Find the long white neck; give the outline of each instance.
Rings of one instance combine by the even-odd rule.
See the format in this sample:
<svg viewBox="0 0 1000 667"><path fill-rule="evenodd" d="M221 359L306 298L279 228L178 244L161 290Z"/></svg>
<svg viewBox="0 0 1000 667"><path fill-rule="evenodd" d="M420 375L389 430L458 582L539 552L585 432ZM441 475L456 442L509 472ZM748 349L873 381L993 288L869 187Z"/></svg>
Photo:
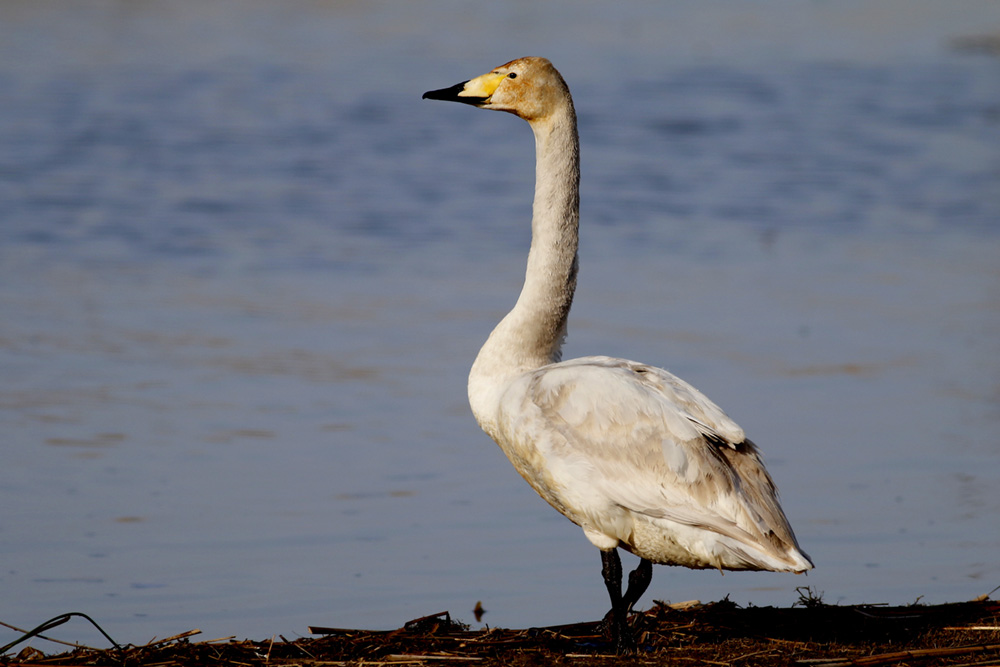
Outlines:
<svg viewBox="0 0 1000 667"><path fill-rule="evenodd" d="M568 94L564 103L545 118L531 123L536 143L536 183L533 207L532 236L524 284L516 305L495 328L478 354L469 376L469 396L472 409L479 423L486 429L493 423L500 393L513 378L523 373L560 360L562 343L566 333L566 324L576 286L579 208L579 148L575 112Z"/></svg>

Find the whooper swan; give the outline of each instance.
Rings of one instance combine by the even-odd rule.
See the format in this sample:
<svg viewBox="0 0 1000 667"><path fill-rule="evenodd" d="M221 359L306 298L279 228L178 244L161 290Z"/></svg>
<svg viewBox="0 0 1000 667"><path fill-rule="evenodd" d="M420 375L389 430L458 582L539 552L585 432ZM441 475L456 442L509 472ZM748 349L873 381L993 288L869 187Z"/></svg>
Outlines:
<svg viewBox="0 0 1000 667"><path fill-rule="evenodd" d="M472 80L422 95L427 99L454 101L515 114L530 123L536 142L536 176L531 241L524 284L515 306L494 329L475 360L467 383L471 408L481 428L497 442L516 469L542 498L582 529L588 540L602 552L602 573L613 606L606 619L616 650L623 653L635 647L627 616L650 583L653 563L702 568L804 572L814 565L800 548L778 501L777 492L755 446L736 423L698 390L665 370L622 359L598 356L561 361L561 349L575 287L578 264L579 145L574 107L566 82L547 59L531 57L514 60ZM619 546L641 558L623 595Z"/></svg>

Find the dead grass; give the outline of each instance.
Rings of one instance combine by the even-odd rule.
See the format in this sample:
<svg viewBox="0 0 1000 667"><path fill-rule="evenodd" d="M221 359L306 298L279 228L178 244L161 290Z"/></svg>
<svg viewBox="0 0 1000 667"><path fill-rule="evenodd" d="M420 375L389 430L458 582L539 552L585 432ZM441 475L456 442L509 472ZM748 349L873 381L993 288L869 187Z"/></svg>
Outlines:
<svg viewBox="0 0 1000 667"><path fill-rule="evenodd" d="M641 647L636 656L613 656L597 622L540 628L472 630L452 620L447 612L417 619L392 632L310 627L314 637L289 641L280 636L267 641L192 640L189 633L144 646L102 650L81 648L57 655L46 655L30 647L15 655L0 658L0 664L21 667L177 667L200 666L234 667L372 665L431 665L472 664L486 666L570 665L577 667L620 665L661 665L747 667L756 665L810 667L901 665L962 667L1000 665L1000 602L987 599L963 603L893 607L878 605L837 606L825 604L808 590L793 608L739 607L727 600L679 609L660 603L631 619Z"/></svg>

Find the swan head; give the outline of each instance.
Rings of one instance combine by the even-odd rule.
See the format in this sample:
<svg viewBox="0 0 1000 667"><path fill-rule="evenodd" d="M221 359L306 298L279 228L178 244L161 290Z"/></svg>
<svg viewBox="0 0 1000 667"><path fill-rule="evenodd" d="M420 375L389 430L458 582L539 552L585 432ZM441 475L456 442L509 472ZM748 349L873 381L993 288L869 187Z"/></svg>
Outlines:
<svg viewBox="0 0 1000 667"><path fill-rule="evenodd" d="M423 99L450 101L473 105L479 108L497 110L512 113L530 122L546 118L559 108L572 104L568 88L563 78L547 59L538 57L527 57L511 61L494 69L490 72L447 88L424 93Z"/></svg>

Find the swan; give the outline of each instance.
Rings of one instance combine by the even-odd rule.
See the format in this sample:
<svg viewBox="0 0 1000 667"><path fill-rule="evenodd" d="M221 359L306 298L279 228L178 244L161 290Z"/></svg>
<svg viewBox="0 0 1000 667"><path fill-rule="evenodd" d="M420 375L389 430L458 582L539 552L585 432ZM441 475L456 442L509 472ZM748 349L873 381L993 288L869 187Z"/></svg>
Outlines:
<svg viewBox="0 0 1000 667"><path fill-rule="evenodd" d="M617 652L634 651L635 643L627 617L650 583L653 563L724 570L758 570L803 573L814 565L800 547L779 503L776 487L762 462L758 448L719 407L691 385L663 369L623 359L597 355L564 361L560 358L578 273L579 145L574 104L564 79L546 58L530 57L514 60L476 78L422 95L424 99L451 101L514 114L530 123L536 146L536 172L531 241L523 287L514 307L497 325L475 359L468 380L468 398L477 423L498 444L518 472L541 497L580 528L602 555L602 573L612 605L605 622ZM640 557L623 594L619 547Z"/></svg>

